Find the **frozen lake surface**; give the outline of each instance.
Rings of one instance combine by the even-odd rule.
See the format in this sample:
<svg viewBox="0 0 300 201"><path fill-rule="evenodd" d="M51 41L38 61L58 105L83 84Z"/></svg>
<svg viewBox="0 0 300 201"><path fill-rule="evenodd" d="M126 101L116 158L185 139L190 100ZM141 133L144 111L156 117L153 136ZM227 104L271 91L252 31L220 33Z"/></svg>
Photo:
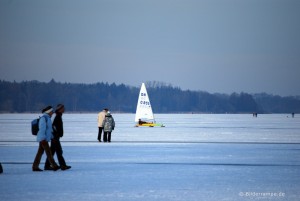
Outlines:
<svg viewBox="0 0 300 201"><path fill-rule="evenodd" d="M275 200L300 200L300 117L291 118L288 114L259 115L254 119L251 114L236 115L228 114L221 115L211 114L156 114L157 121L165 124L166 128L134 128L134 114L113 114L116 122L116 128L112 135L112 143L106 144L97 142L97 114L64 114L65 136L61 139L65 158L72 169L66 171L48 172L31 172L31 166L38 147L35 137L30 134L30 122L38 114L0 114L0 161L4 169L4 174L0 175L0 200L139 200ZM39 167L43 168L43 162ZM42 161L46 160L44 155Z"/></svg>

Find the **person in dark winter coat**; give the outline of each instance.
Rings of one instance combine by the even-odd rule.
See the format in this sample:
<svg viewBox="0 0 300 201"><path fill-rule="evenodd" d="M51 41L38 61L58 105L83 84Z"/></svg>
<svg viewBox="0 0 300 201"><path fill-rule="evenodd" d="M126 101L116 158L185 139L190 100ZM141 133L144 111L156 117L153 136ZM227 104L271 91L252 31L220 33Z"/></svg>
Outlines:
<svg viewBox="0 0 300 201"><path fill-rule="evenodd" d="M53 138L52 131L52 126L51 117L53 113L53 109L50 105L42 110L43 116L40 118L39 123L39 130L37 134L37 140L39 143L39 147L32 166L32 170L35 171L42 171L39 167L40 161L44 152L46 152L46 154L51 165L52 170L56 171L57 169L58 171L59 167L54 160L48 143Z"/></svg>
<svg viewBox="0 0 300 201"><path fill-rule="evenodd" d="M0 164L0 174L3 173L3 169L1 163Z"/></svg>
<svg viewBox="0 0 300 201"><path fill-rule="evenodd" d="M106 142L111 142L111 134L114 129L115 125L115 123L114 119L108 110L107 114L106 114L104 119L102 125L104 132L103 141Z"/></svg>
<svg viewBox="0 0 300 201"><path fill-rule="evenodd" d="M71 166L66 165L66 163L63 156L63 152L62 147L60 142L60 138L63 137L64 132L63 127L63 125L62 116L65 110L65 109L64 105L60 104L58 104L55 112L56 114L52 125L53 131L53 138L51 141L51 150L53 157L55 153L56 153L58 161L60 165L61 170L66 170L71 168ZM44 169L47 170L51 170L50 164L48 158L46 160Z"/></svg>

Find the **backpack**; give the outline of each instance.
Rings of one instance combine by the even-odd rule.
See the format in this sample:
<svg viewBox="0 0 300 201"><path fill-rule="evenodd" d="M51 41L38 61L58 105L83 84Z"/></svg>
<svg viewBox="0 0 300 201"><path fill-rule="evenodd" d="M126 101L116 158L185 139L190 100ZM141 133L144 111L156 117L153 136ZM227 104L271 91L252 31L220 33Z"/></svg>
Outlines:
<svg viewBox="0 0 300 201"><path fill-rule="evenodd" d="M39 118L35 119L31 122L31 129L32 135L37 135L37 134L39 130L39 122L40 118L42 118L43 117L39 117ZM47 118L45 118L46 122L47 125Z"/></svg>

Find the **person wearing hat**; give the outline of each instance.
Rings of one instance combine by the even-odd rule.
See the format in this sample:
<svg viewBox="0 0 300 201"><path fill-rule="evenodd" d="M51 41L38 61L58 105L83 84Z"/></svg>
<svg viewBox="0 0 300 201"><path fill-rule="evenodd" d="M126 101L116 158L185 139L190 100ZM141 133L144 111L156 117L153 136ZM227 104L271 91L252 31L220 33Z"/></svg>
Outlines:
<svg viewBox="0 0 300 201"><path fill-rule="evenodd" d="M114 119L109 111L108 111L106 115L105 114L105 119L103 121L102 125L104 132L103 141L106 142L111 142L111 134L114 129L115 125L115 123Z"/></svg>
<svg viewBox="0 0 300 201"><path fill-rule="evenodd" d="M62 116L65 111L65 108L63 104L58 104L55 111L56 115L53 122L52 126L53 130L53 137L51 141L51 152L53 157L55 153L56 153L58 161L60 165L61 170L66 170L71 168L71 166L66 165L66 164L65 160L63 156L63 152L62 147L60 142L60 138L63 137L64 132L63 127L63 125ZM44 170L52 170L52 168L48 159L47 157L44 168Z"/></svg>
<svg viewBox="0 0 300 201"><path fill-rule="evenodd" d="M101 137L103 129L103 128L102 124L104 119L105 119L105 115L107 114L108 110L107 108L103 109L98 115L98 138L97 138L100 143L101 141Z"/></svg>
<svg viewBox="0 0 300 201"><path fill-rule="evenodd" d="M32 170L35 171L42 171L39 167L40 161L44 152L46 152L46 154L53 170L55 171L59 169L59 167L54 160L48 143L53 137L52 132L52 126L51 117L53 113L53 109L50 105L42 110L43 116L40 118L39 123L39 130L37 134L37 140L39 143L39 147L35 158L32 166Z"/></svg>

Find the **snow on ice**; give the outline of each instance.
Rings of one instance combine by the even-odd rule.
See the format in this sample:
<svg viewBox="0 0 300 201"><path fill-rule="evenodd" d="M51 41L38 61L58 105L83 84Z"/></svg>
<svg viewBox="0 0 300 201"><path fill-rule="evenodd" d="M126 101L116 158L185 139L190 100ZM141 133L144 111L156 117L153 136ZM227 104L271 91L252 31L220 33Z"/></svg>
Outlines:
<svg viewBox="0 0 300 201"><path fill-rule="evenodd" d="M73 167L68 171L54 171L32 172L31 167L38 145L30 131L30 121L39 114L0 114L0 161L4 169L4 173L0 175L0 200L79 200L150 200L174 201L222 200L300 200L300 117L291 118L288 114L259 115L254 119L251 114L234 115L230 114L217 115L213 114L156 114L157 121L165 124L166 128L134 128L134 114L113 114L116 122L116 128L112 135L112 143L98 143L97 138L97 114L65 114L63 117L65 129L65 134L61 141L67 163ZM39 167L43 168L44 162ZM46 160L44 155L42 161Z"/></svg>

